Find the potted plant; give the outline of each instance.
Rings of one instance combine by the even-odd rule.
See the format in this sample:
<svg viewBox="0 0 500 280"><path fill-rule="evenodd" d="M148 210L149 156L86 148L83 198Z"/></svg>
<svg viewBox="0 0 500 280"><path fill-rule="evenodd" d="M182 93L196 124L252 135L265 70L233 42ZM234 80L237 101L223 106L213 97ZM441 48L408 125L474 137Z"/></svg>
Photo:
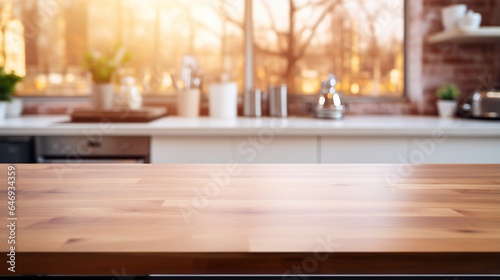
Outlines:
<svg viewBox="0 0 500 280"><path fill-rule="evenodd" d="M459 89L455 86L451 84L445 84L438 88L436 92L436 95L438 99L437 104L439 115L444 118L452 118L456 112L457 104L457 99L461 93Z"/></svg>
<svg viewBox="0 0 500 280"><path fill-rule="evenodd" d="M4 119L6 115L7 110L7 106L12 100L14 93L16 84L21 81L22 81L22 77L18 76L14 72L6 73L3 67L0 67L0 119Z"/></svg>
<svg viewBox="0 0 500 280"><path fill-rule="evenodd" d="M84 66L91 74L93 82L92 91L92 98L95 108L99 110L109 110L113 108L114 94L114 86L112 82L115 74L118 69L130 60L130 54L123 48L118 48L111 52L105 53L94 51L86 51L84 59Z"/></svg>

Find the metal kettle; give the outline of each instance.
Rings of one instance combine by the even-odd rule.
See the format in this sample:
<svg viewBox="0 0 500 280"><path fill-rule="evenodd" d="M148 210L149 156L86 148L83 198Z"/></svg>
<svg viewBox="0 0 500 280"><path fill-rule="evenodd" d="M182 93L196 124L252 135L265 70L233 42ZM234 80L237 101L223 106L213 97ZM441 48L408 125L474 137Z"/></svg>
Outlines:
<svg viewBox="0 0 500 280"><path fill-rule="evenodd" d="M318 97L318 103L316 107L316 118L333 119L342 119L347 107L344 101L342 93L336 91L335 87L337 83L336 77L331 73L326 80L321 83L321 90Z"/></svg>

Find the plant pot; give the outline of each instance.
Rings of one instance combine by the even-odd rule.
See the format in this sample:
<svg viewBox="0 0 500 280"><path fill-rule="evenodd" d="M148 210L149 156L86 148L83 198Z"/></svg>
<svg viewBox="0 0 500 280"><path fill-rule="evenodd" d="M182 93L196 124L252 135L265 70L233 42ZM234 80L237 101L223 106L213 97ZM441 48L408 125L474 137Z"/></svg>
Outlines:
<svg viewBox="0 0 500 280"><path fill-rule="evenodd" d="M8 102L2 101L0 101L0 121L4 120L6 116L6 114Z"/></svg>
<svg viewBox="0 0 500 280"><path fill-rule="evenodd" d="M457 102L453 100L438 100L437 103L438 110L440 117L445 118L453 118L456 112L457 106Z"/></svg>
<svg viewBox="0 0 500 280"><path fill-rule="evenodd" d="M18 118L22 115L23 109L23 104L22 100L18 98L15 98L11 100L13 101L7 103L6 116L8 118Z"/></svg>
<svg viewBox="0 0 500 280"><path fill-rule="evenodd" d="M105 111L112 110L114 106L114 101L115 95L114 86L111 82L106 84L93 84L92 89L92 102L96 110L101 110Z"/></svg>

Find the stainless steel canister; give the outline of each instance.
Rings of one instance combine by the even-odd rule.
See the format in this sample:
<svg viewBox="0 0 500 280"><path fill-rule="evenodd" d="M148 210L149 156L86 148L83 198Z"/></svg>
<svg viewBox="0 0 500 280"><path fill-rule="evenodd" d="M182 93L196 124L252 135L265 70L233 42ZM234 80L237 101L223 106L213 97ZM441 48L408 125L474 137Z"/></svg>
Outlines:
<svg viewBox="0 0 500 280"><path fill-rule="evenodd" d="M287 85L281 85L279 86L270 86L268 90L269 110L269 115L272 117L287 117Z"/></svg>
<svg viewBox="0 0 500 280"><path fill-rule="evenodd" d="M244 116L249 117L261 117L262 115L262 110L261 106L262 98L262 92L259 88L255 90L246 90L244 93L244 113L243 111Z"/></svg>

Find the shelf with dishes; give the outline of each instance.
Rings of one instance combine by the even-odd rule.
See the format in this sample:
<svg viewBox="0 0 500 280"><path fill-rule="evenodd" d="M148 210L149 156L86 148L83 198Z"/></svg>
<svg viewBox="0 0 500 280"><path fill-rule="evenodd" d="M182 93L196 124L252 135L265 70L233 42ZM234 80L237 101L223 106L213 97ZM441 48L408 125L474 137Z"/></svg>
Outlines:
<svg viewBox="0 0 500 280"><path fill-rule="evenodd" d="M475 30L463 30L459 29L447 31L443 31L432 35L428 37L427 42L432 44L445 43L500 43L500 27L482 27Z"/></svg>
<svg viewBox="0 0 500 280"><path fill-rule="evenodd" d="M458 4L445 7L441 10L441 19L444 31L439 32L432 35L427 38L427 42L431 44L446 43L500 43L500 26L495 26L481 27L482 15L471 10L464 4Z"/></svg>

